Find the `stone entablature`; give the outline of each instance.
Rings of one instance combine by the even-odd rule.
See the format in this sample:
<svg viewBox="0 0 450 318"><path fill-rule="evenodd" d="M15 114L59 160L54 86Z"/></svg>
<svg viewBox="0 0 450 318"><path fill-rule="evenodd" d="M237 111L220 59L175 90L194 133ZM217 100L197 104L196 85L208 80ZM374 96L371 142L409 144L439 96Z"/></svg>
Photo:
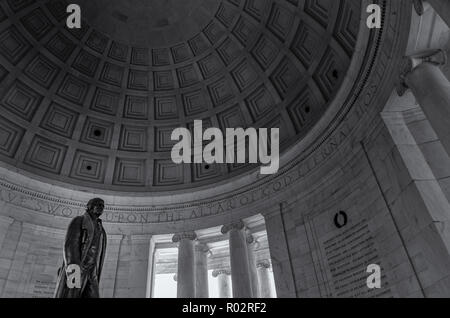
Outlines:
<svg viewBox="0 0 450 318"><path fill-rule="evenodd" d="M409 28L410 4L406 1L384 1L386 5L383 29L370 31L362 28L357 47L360 54L355 56L346 81L326 114L312 130L308 136L282 156L280 172L276 176L262 177L254 173L240 177L229 183L219 185L215 188L195 191L188 194L182 192L167 196L158 196L152 193L147 197L132 197L124 195L105 195L106 207L104 218L106 224L149 224L158 224L161 232L176 232L171 225L179 223L189 229L195 229L201 224L207 227L220 225L258 213L267 212L280 202L293 199L298 193L302 182L317 182L316 172L334 156L353 147L356 139L360 140L365 134L368 124L384 105L390 94L389 87L393 87L392 73L399 64L403 53ZM84 206L90 196L87 192L70 190L70 199L62 199L64 189L60 187L38 182L1 167L0 172L0 199L4 204L22 208L30 212L36 212L42 216L60 217L64 222L84 212ZM167 223L167 228L159 226Z"/></svg>
<svg viewBox="0 0 450 318"><path fill-rule="evenodd" d="M175 243L177 243L183 240L186 240L193 241L197 239L197 236L195 232L185 232L181 233L178 233L173 236L172 241Z"/></svg>
<svg viewBox="0 0 450 318"><path fill-rule="evenodd" d="M223 270L215 270L212 272L212 276L214 277L218 277L220 275L229 275L227 276L231 275L231 270L227 270L221 269Z"/></svg>

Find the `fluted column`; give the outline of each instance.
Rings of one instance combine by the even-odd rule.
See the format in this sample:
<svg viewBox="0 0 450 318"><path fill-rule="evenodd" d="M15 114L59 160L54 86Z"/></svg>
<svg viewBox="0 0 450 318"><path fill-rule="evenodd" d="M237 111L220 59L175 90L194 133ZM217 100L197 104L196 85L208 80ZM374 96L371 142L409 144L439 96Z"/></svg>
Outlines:
<svg viewBox="0 0 450 318"><path fill-rule="evenodd" d="M188 232L184 233L179 233L174 235L172 241L179 244L178 249L178 258L177 281L177 298L195 298L196 294L195 293L195 254L194 250L196 235L194 232Z"/></svg>
<svg viewBox="0 0 450 318"><path fill-rule="evenodd" d="M195 258L196 276L196 298L209 298L208 277L208 265L207 260L209 249L207 245L203 243L196 244L195 250L196 254Z"/></svg>
<svg viewBox="0 0 450 318"><path fill-rule="evenodd" d="M214 277L218 279L218 284L219 298L231 298L230 278L231 272L232 271L226 270L216 270L212 273L213 277Z"/></svg>
<svg viewBox="0 0 450 318"><path fill-rule="evenodd" d="M257 270L256 266L255 251L257 244L257 242L254 237L251 234L247 236L247 245L249 264L249 268L251 281L252 289L252 294L254 298L258 297L259 286Z"/></svg>
<svg viewBox="0 0 450 318"><path fill-rule="evenodd" d="M246 236L244 230L244 223L240 221L234 223L226 225L222 227L222 233L225 234L229 233L229 245L231 269L232 282L233 298L252 298L252 287L249 266Z"/></svg>
<svg viewBox="0 0 450 318"><path fill-rule="evenodd" d="M433 8L436 13L444 20L449 27L450 27L450 1L446 0L426 0ZM416 12L420 15L424 12L423 5L423 0L413 0L414 6L416 10Z"/></svg>
<svg viewBox="0 0 450 318"><path fill-rule="evenodd" d="M262 261L257 263L258 277L259 275L259 282L260 286L258 296L260 298L273 298L274 296L272 288L270 282L269 270L270 266L270 262L266 261Z"/></svg>
<svg viewBox="0 0 450 318"><path fill-rule="evenodd" d="M399 95L401 95L409 88L412 92L446 151L450 156L450 83L438 66L445 64L447 59L446 53L442 50L430 50L410 57L405 58L402 72L402 84L399 90Z"/></svg>
<svg viewBox="0 0 450 318"><path fill-rule="evenodd" d="M5 237L9 227L13 222L15 220L9 217L0 216L0 249L1 249Z"/></svg>

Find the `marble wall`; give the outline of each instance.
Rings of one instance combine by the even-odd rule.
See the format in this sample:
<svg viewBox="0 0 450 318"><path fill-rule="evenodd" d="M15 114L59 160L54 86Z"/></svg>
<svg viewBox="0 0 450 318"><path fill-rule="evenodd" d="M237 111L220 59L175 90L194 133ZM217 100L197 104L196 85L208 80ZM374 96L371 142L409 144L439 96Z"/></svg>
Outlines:
<svg viewBox="0 0 450 318"><path fill-rule="evenodd" d="M283 155L281 172L272 178L261 178L253 173L214 188L165 196L136 197L107 194L107 210L105 214L105 225L108 235L108 245L101 285L102 297L147 297L152 289L154 236L221 226L257 214L264 215L276 287L278 297L450 297L450 159L428 120L410 93L400 98L394 93L386 104L387 97L394 87L393 70L398 64L406 46L405 34L409 32L408 15L401 7L409 2L390 2L391 17L385 19L390 27L384 31L388 41L380 41L381 48L374 47L374 68L359 92L353 90L357 73L347 78L357 99L344 117L337 117L338 123L329 130L330 135L307 154L303 153L305 141ZM0 167L0 297L51 297L57 270L62 260L62 244L69 220L83 212L83 205L90 197L98 194L71 190L39 182ZM369 290L366 285L366 269L369 264L380 264L382 285L380 289ZM318 126L332 126L334 122L324 119ZM336 105L342 99L343 95L336 97Z"/></svg>
<svg viewBox="0 0 450 318"><path fill-rule="evenodd" d="M285 233L271 238L269 230L269 245L278 245L279 239L281 246L287 246L289 253L282 247L277 251L283 254L276 267L274 259L276 255L272 252L276 285L281 282L286 290L286 296L297 297L337 297L406 296L417 292L417 283L391 215L362 149L358 150L353 158L346 160L342 157L330 166L321 184L317 184L309 191L303 194L299 200L283 204L280 208L265 220L268 229L274 226L284 227ZM382 269L382 289L369 292L366 286L366 267L370 264L380 264ZM347 224L340 229L335 223L335 218L339 226L345 224L345 218L341 211L347 215Z"/></svg>
<svg viewBox="0 0 450 318"><path fill-rule="evenodd" d="M58 270L62 263L62 253L65 234L65 230L49 226L38 225L25 222L8 217L0 217L0 297L7 297L48 298L52 297L56 284ZM109 234L105 262L102 273L100 289L101 296L106 298L113 297L146 297L151 288L150 284L151 280L147 281L151 274L152 259L154 243L149 235L129 235ZM2 206L3 211L8 207Z"/></svg>

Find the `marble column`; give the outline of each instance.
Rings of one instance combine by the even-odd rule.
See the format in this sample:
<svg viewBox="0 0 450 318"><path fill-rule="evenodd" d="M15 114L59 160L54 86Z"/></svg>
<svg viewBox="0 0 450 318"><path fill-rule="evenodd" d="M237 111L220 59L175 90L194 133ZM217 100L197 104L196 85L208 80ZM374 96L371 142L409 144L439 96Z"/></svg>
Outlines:
<svg viewBox="0 0 450 318"><path fill-rule="evenodd" d="M102 270L101 280L100 285L100 298L114 298L114 294L116 289L116 282L121 283L117 281L120 279L117 277L120 258L120 251L122 243L124 239L125 235L119 234L107 234L107 250L105 256L104 264Z"/></svg>
<svg viewBox="0 0 450 318"><path fill-rule="evenodd" d="M194 251L196 236L195 232L186 232L184 233L178 233L173 236L172 241L179 244L178 249L178 258L177 281L177 298L195 298L196 294L195 293L195 253Z"/></svg>
<svg viewBox="0 0 450 318"><path fill-rule="evenodd" d="M262 261L257 263L257 267L259 279L259 290L258 297L261 298L274 298L272 287L270 281L269 270L270 266L270 262L268 261Z"/></svg>
<svg viewBox="0 0 450 318"><path fill-rule="evenodd" d="M405 58L401 76L402 82L398 90L399 95L403 95L408 88L410 88L416 99L446 151L450 156L450 83L438 66L445 64L447 59L445 51L441 50L431 50Z"/></svg>
<svg viewBox="0 0 450 318"><path fill-rule="evenodd" d="M425 6L424 2L427 2L433 9L442 19L450 28L450 1L446 0L412 0L413 2L413 6L416 12L419 16L423 15L425 11Z"/></svg>
<svg viewBox="0 0 450 318"><path fill-rule="evenodd" d="M244 224L242 221L238 221L231 224L224 225L221 230L223 234L229 233L229 245L231 269L232 282L233 298L249 298L253 297L252 288L251 277L249 269L248 253L247 248L246 235L244 229Z"/></svg>
<svg viewBox="0 0 450 318"><path fill-rule="evenodd" d="M214 270L212 274L214 278L218 278L218 290L219 298L231 298L230 278L231 272L230 270Z"/></svg>
<svg viewBox="0 0 450 318"><path fill-rule="evenodd" d="M125 235L121 241L115 240L114 244L120 244L120 246L115 245L110 247L117 249L118 257L115 278L113 297L118 298L144 298L147 296L149 287L149 280L151 280L151 263L149 264L152 254L151 247L152 235L150 234L133 235ZM105 268L111 269L105 263ZM107 252L106 259L110 257Z"/></svg>
<svg viewBox="0 0 450 318"><path fill-rule="evenodd" d="M252 292L254 298L258 297L259 285L256 263L255 254L255 250L257 246L257 242L254 237L251 234L247 236L247 244L249 264L250 278L251 278Z"/></svg>
<svg viewBox="0 0 450 318"><path fill-rule="evenodd" d="M149 298L153 298L155 297L155 293L156 285L155 287L156 277L156 267L157 261L159 258L159 250L157 249L156 248L155 244L153 244L153 248L152 265L152 270L150 294Z"/></svg>
<svg viewBox="0 0 450 318"><path fill-rule="evenodd" d="M207 258L209 253L209 249L207 245L203 243L200 243L195 246L195 250L196 254L195 257L196 279L196 298L209 298L208 274L208 262Z"/></svg>

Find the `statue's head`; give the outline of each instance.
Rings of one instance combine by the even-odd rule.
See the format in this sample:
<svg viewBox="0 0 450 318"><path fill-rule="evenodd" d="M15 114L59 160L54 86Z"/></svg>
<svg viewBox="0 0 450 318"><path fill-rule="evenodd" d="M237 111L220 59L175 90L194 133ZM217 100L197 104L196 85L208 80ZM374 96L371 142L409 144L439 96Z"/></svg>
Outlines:
<svg viewBox="0 0 450 318"><path fill-rule="evenodd" d="M101 216L103 212L104 208L104 200L99 198L93 198L95 199L91 199L87 204L87 212L92 214L97 218Z"/></svg>

